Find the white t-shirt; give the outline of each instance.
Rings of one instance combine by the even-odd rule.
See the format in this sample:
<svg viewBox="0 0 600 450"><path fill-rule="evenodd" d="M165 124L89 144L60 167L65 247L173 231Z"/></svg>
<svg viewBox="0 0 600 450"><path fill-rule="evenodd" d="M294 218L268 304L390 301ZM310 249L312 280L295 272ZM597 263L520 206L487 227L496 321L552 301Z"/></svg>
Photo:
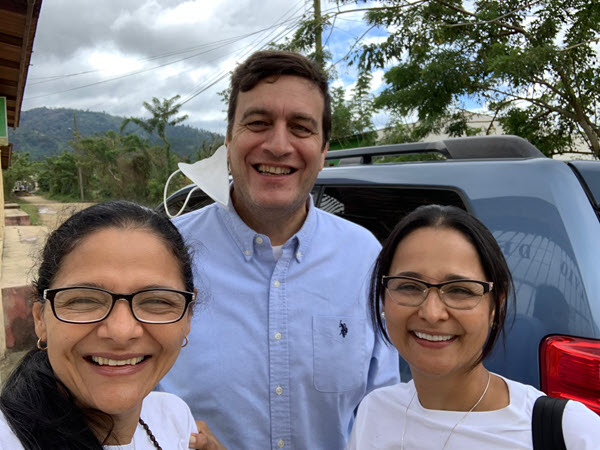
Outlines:
<svg viewBox="0 0 600 450"><path fill-rule="evenodd" d="M465 416L465 412L430 410L422 407L416 395L408 411L408 420L405 426L406 408L415 392L414 382L402 383L378 389L368 394L360 404L347 449L400 449L403 430L405 429L404 446L405 450L441 450L450 434L445 450L470 449L503 450L533 449L531 425L533 405L536 399L544 394L531 386L505 379L509 389L510 403L507 407L494 411L469 413L451 433L452 428ZM579 402L569 401L566 406L563 417L563 432L567 450L597 450L600 446L600 417Z"/></svg>
<svg viewBox="0 0 600 450"><path fill-rule="evenodd" d="M143 401L141 417L148 426L163 450L187 450L191 433L197 431L196 425L189 408L183 400L173 394L160 392L151 392ZM107 450L155 450L155 446L141 425L137 426L132 443L124 445L115 445L103 446ZM23 450L22 445L9 426L4 415L0 411L0 449Z"/></svg>

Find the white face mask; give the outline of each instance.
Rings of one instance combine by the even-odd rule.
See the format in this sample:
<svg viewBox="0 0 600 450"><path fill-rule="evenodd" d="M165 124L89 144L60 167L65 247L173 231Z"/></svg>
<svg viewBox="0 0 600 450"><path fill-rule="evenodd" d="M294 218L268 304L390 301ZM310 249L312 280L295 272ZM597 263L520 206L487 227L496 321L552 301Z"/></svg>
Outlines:
<svg viewBox="0 0 600 450"><path fill-rule="evenodd" d="M179 170L173 173L166 182L164 193L164 200L165 210L169 217L176 217L182 212L188 202L191 191L179 212L173 216L166 209L167 188L171 179L176 173L180 171L210 197L216 202L226 207L229 205L229 176L227 162L227 149L224 144L217 149L213 155L208 158L203 159L192 164L182 163L178 163Z"/></svg>

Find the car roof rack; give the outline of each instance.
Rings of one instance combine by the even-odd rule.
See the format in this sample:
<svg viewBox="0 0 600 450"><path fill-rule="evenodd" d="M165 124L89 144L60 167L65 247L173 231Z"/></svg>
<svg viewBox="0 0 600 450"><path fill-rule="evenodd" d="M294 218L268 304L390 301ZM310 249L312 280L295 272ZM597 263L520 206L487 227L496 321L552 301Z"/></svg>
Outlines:
<svg viewBox="0 0 600 450"><path fill-rule="evenodd" d="M374 156L427 153L440 153L448 159L488 159L541 158L545 157L536 147L523 138L510 135L494 135L492 136L482 136L446 139L440 141L397 144L330 151L326 156L326 160L334 160L350 158L360 158L359 164L371 164Z"/></svg>

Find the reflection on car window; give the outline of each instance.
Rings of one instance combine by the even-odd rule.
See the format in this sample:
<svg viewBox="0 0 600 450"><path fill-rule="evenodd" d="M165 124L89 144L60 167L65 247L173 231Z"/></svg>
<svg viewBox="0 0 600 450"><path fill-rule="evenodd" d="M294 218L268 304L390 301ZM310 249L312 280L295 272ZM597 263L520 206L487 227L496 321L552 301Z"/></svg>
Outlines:
<svg viewBox="0 0 600 450"><path fill-rule="evenodd" d="M331 187L325 186L319 206L323 210L337 215L360 225L368 229L381 241L385 239L399 220L410 211L423 204L442 204L451 205L466 209L465 205L457 193L449 190L412 188L355 186L341 186Z"/></svg>

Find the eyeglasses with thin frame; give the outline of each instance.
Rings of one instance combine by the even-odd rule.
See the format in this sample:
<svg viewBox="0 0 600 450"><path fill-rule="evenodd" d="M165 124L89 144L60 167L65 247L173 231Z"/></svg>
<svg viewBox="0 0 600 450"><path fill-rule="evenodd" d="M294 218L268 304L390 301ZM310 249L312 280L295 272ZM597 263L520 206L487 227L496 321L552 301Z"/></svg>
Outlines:
<svg viewBox="0 0 600 450"><path fill-rule="evenodd" d="M129 294L114 293L104 289L98 288L73 286L68 287L44 290L43 298L50 302L55 317L62 322L73 323L92 323L99 322L108 317L118 300L126 300L129 304L134 318L143 323L156 324L165 324L177 322L183 317L190 303L195 301L196 293L165 288L153 289L145 289Z"/></svg>
<svg viewBox="0 0 600 450"><path fill-rule="evenodd" d="M427 297L431 288L438 288L439 296L443 303L450 308L462 310L467 310L475 308L480 302L485 294L489 293L493 288L493 283L484 281L464 279L447 281L442 283L436 284L426 282L422 280L410 277L400 276L384 276L382 279L382 285L392 301L398 305L416 307L421 305Z"/></svg>

